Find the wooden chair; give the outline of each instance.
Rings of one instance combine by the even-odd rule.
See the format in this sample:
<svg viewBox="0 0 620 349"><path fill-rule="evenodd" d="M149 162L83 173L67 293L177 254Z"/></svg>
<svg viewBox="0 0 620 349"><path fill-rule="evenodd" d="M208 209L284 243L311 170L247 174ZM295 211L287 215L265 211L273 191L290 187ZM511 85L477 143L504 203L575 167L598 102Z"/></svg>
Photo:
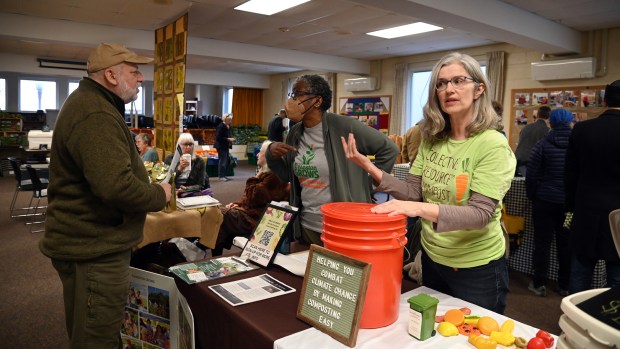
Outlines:
<svg viewBox="0 0 620 349"><path fill-rule="evenodd" d="M44 220L36 221L36 216L44 216L47 206L40 206L41 198L47 198L47 184L44 185L42 181L39 177L36 169L32 168L31 165L26 165L26 169L29 174L32 185L32 196L30 202L29 207L32 208L32 213L28 210L28 215L32 218L30 222L26 222L25 224L30 226L30 233L44 232L44 229L37 230L33 230L33 226L36 224L40 224L44 223ZM32 205L35 198L37 199L35 206ZM41 212L37 211L40 209L44 210Z"/></svg>

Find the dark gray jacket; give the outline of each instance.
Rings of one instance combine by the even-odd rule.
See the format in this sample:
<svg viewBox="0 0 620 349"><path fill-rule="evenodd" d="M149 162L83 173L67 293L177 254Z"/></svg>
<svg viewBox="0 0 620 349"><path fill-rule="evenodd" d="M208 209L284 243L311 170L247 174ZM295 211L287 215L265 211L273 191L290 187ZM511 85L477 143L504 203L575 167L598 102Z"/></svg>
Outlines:
<svg viewBox="0 0 620 349"><path fill-rule="evenodd" d="M518 162L522 164L527 162L531 151L538 141L542 139L550 131L544 119L538 119L537 121L531 124L525 126L521 131L519 138L517 147L515 151L515 155Z"/></svg>
<svg viewBox="0 0 620 349"><path fill-rule="evenodd" d="M371 192L372 180L366 172L354 163L346 159L340 137L347 139L349 133L354 133L358 150L361 154L370 155L375 155L375 166L390 174L398 153L396 144L383 134L351 117L324 112L322 120L322 126L325 144L325 150L330 176L330 191L334 202L372 202ZM301 187L298 179L294 174L293 163L298 152L290 152L281 158L273 158L267 150L266 157L269 168L284 182L291 182L290 199L290 204L301 209ZM304 130L303 122L298 122L290 131L286 140L287 144L297 147ZM296 238L300 236L301 228L297 218L294 230Z"/></svg>

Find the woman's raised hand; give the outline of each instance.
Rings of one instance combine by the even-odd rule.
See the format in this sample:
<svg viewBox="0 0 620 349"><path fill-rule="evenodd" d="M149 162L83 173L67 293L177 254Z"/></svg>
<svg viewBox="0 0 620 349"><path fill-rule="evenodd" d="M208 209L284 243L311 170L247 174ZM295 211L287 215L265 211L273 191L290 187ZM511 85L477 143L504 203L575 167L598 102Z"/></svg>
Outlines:
<svg viewBox="0 0 620 349"><path fill-rule="evenodd" d="M284 156L286 154L290 151L296 151L296 148L290 145L286 144L282 142L275 142L271 144L270 144L268 148L268 150L270 153L272 157L277 158Z"/></svg>
<svg viewBox="0 0 620 349"><path fill-rule="evenodd" d="M371 175L376 184L381 182L383 171L376 167L370 160L367 156L362 154L357 150L355 138L353 133L349 133L348 138L348 142L341 135L341 140L346 158L354 163L363 169Z"/></svg>

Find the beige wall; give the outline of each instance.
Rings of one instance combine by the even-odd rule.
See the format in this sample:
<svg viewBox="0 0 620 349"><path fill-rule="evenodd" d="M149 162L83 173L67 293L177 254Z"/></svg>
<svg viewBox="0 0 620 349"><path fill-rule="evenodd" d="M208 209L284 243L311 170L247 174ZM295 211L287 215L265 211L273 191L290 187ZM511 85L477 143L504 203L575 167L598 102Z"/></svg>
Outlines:
<svg viewBox="0 0 620 349"><path fill-rule="evenodd" d="M510 93L512 89L557 87L562 86L579 86L604 85L616 80L620 79L620 45L614 44L620 41L620 28L608 29L607 52L607 74L591 79L557 80L544 82L532 80L530 63L541 60L542 53L509 44L498 44L464 49L459 51L483 60L487 58L485 53L495 51L505 51L507 60L504 106L504 122L506 133L510 131L509 113L511 104ZM399 57L382 60L380 64L381 68L380 90L364 92L346 92L344 88L344 79L358 77L342 73L337 75L336 102L340 97L356 96L393 95L394 82L394 66L399 63L407 63L410 68L431 68L444 55L450 51L443 51L420 55ZM322 72L302 72L304 73L282 74L272 76L270 82L271 89L265 91L265 104L263 127L266 128L271 116L281 108L285 99L283 99L283 87L286 88L286 83L289 78L304 74ZM584 34L584 51L587 52L587 38ZM585 53L584 57L591 54Z"/></svg>

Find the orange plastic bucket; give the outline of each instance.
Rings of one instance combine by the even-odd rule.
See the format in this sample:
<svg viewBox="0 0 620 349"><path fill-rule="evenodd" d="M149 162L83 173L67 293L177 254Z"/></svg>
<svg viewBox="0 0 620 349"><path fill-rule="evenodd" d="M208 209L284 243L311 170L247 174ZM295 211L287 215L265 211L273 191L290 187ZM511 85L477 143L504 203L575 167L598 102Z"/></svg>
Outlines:
<svg viewBox="0 0 620 349"><path fill-rule="evenodd" d="M387 326L395 322L398 318L402 278L403 255L406 242L406 216L402 215L393 216L371 213L370 209L376 204L342 202L324 204L321 209L323 216L323 233L321 238L326 248L366 262L372 264L365 301L360 322L360 328L377 328Z"/></svg>

